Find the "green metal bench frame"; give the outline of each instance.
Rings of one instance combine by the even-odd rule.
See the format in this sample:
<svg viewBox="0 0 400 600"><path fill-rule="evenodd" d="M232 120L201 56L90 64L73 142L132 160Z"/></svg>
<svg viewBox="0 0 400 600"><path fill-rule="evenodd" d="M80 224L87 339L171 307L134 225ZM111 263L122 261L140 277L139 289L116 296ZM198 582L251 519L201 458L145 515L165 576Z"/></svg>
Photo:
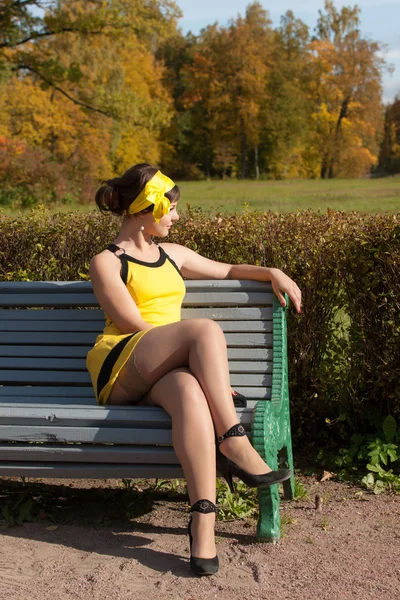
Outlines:
<svg viewBox="0 0 400 600"><path fill-rule="evenodd" d="M170 418L160 407L101 407L96 405L84 357L105 323L89 282L0 282L0 476L87 478L168 478L183 477L182 471L172 447ZM206 281L185 281L187 290L183 306L183 318L201 317L214 319L222 326L227 342L231 384L248 398L247 409L237 408L237 414L260 455L274 468L281 466L293 469L289 409L286 334L286 314L273 293L269 283L246 281ZM258 491L260 510L256 536L258 541L274 541L280 538L279 488L275 485ZM285 500L294 497L294 478L283 484Z"/></svg>

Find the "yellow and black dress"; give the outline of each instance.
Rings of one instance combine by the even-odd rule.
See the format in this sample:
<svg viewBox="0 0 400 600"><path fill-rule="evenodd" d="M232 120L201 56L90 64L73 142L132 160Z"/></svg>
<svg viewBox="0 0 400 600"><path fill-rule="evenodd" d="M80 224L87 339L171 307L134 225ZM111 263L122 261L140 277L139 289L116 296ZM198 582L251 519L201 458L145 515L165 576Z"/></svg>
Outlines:
<svg viewBox="0 0 400 600"><path fill-rule="evenodd" d="M178 267L159 245L160 256L156 262L150 263L138 260L128 255L120 248L114 244L110 244L107 249L115 253L120 250L124 253L117 255L121 261L121 276L144 321L154 326L158 326L180 321L181 317L181 307L185 291L185 285ZM97 337L94 347L88 352L86 364L91 377L97 401L101 405L106 404L108 397L120 371L130 356L139 340L148 330L125 334L121 332L106 314L106 325L102 333Z"/></svg>

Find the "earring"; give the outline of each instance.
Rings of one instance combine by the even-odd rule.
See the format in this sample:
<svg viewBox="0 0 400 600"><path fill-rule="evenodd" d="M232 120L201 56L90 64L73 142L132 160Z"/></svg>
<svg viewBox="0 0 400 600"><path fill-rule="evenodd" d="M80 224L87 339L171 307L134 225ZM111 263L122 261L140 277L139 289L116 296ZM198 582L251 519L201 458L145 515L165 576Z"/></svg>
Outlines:
<svg viewBox="0 0 400 600"><path fill-rule="evenodd" d="M141 226L140 229L142 231L144 231L144 226Z"/></svg>

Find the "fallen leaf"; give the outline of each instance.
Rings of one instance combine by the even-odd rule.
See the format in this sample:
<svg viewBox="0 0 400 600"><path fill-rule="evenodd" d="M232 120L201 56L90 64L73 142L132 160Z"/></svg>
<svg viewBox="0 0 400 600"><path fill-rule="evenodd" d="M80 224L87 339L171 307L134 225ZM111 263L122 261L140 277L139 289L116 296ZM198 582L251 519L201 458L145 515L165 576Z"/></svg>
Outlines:
<svg viewBox="0 0 400 600"><path fill-rule="evenodd" d="M57 530L59 526L57 525L52 525L47 527L46 526L46 530L52 531Z"/></svg>
<svg viewBox="0 0 400 600"><path fill-rule="evenodd" d="M321 482L323 482L331 479L337 476L335 475L337 474L327 471L324 470L323 475L321 479Z"/></svg>

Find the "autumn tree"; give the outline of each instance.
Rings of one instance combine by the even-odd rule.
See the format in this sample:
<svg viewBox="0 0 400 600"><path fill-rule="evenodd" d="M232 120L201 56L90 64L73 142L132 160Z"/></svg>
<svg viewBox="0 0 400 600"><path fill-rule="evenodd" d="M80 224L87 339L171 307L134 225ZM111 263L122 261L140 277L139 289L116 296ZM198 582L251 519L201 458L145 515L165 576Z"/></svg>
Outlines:
<svg viewBox="0 0 400 600"><path fill-rule="evenodd" d="M369 171L377 160L380 132L382 127L381 80L384 62L379 53L381 47L379 43L371 41L362 37L359 30L359 19L360 11L358 7L344 7L338 12L332 1L325 1L325 12L320 11L315 38L310 44L312 77L310 96L314 105L315 145L320 156L320 174L322 178L331 178L335 176L359 176Z"/></svg>
<svg viewBox="0 0 400 600"><path fill-rule="evenodd" d="M248 156L253 151L254 163L254 175L259 175L258 152L262 127L261 116L261 109L265 96L265 83L268 76L273 37L270 20L267 13L257 1L247 7L245 17L239 17L226 28L221 28L220 34L216 40L215 53L218 66L218 84L214 100L215 108L220 112L219 127L225 140L231 142L231 146L240 155L240 177L247 177L249 173Z"/></svg>
<svg viewBox="0 0 400 600"><path fill-rule="evenodd" d="M167 125L171 117L171 103L162 82L163 68L154 58L154 48L175 27L179 12L174 3L167 0L156 0L144 3L137 0L125 0L109 2L97 0L60 0L56 2L8 1L0 2L0 19L3 26L0 44L0 63L3 75L2 82L0 134L23 140L32 148L39 148L58 164L63 164L74 186L75 195L79 196L86 181L95 180L122 171L134 162L145 160L156 162L159 158L159 136L161 128ZM44 11L35 17L31 11L33 7Z"/></svg>
<svg viewBox="0 0 400 600"><path fill-rule="evenodd" d="M160 45L156 56L165 64L164 79L164 84L174 102L174 115L169 127L163 131L163 163L170 172L186 178L199 176L199 166L207 176L211 175L213 156L213 115L211 111L209 102L211 91L211 86L215 76L213 63L212 59L208 56L209 44L201 45L198 38L190 33L185 36L179 30L175 35L168 38ZM210 33L216 28L208 27L206 32Z"/></svg>
<svg viewBox="0 0 400 600"><path fill-rule="evenodd" d="M185 138L190 144L189 152L195 155L207 175L217 172L222 175L237 169L243 178L249 174L248 158L251 152L257 157L261 129L260 108L265 95L265 80L268 69L268 58L272 41L272 32L268 15L259 3L256 2L248 6L244 17L239 16L226 27L220 27L216 24L206 27L191 45L189 62L181 66L180 73L181 81L180 96L175 103L185 115L185 125L191 128L190 132L186 130ZM258 171L258 161L255 157L253 173Z"/></svg>
<svg viewBox="0 0 400 600"><path fill-rule="evenodd" d="M156 0L149 2L138 0L59 0L50 1L39 0L0 0L0 67L9 72L21 71L27 76L31 75L41 79L44 83L58 90L72 101L87 108L109 114L113 114L109 106L100 104L94 105L88 104L83 90L79 90L79 94L75 97L62 87L64 83L76 82L80 75L81 61L75 61L67 67L51 51L51 45L44 43L67 33L72 34L74 39L83 37L91 41L100 36L103 37L103 43L112 44L114 40L134 34L151 52L158 40L168 33L171 26L175 28L177 19L181 14L175 3L170 0ZM36 9L35 15L32 9Z"/></svg>

